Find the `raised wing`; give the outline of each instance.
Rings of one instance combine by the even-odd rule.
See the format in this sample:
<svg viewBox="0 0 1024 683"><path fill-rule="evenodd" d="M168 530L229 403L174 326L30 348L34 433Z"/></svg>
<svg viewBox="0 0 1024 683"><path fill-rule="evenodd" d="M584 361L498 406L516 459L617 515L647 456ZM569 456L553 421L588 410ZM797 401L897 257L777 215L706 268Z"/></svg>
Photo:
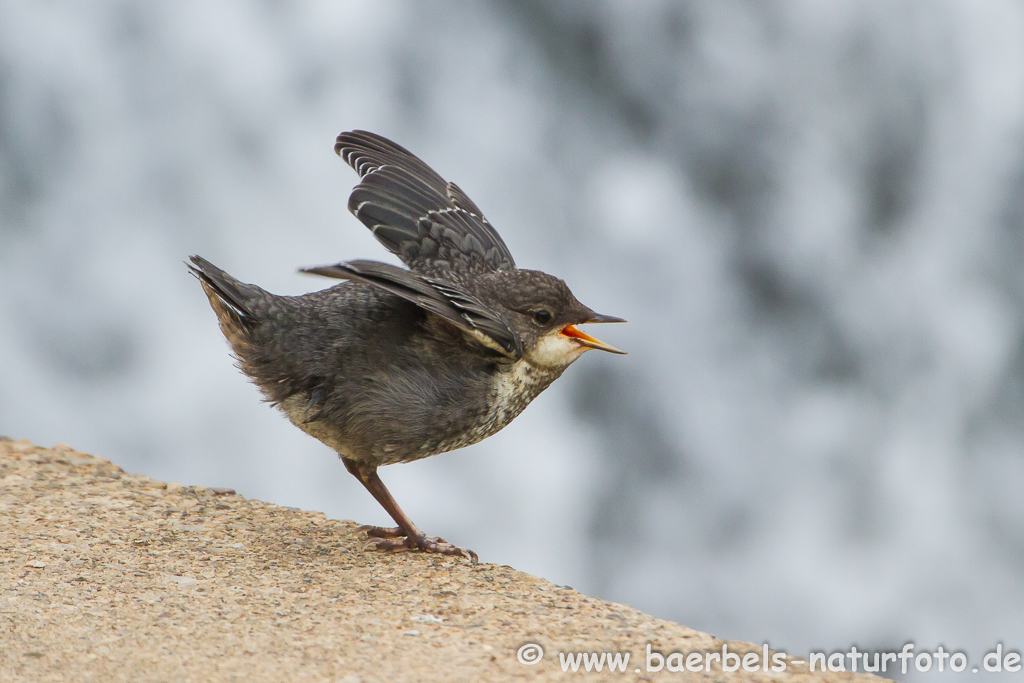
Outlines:
<svg viewBox="0 0 1024 683"><path fill-rule="evenodd" d="M429 312L438 315L469 334L481 344L517 360L522 357L523 348L521 339L509 327L501 317L456 285L432 279L423 275L392 265L374 261L358 260L333 265L303 269L301 271L341 279L357 280L369 283L412 302Z"/></svg>
<svg viewBox="0 0 1024 683"><path fill-rule="evenodd" d="M348 209L370 229L378 240L412 269L420 273L457 279L460 273L482 273L515 268L515 263L507 247L477 206L453 183L448 183L421 160L402 147L381 136L364 131L350 131L338 136L334 150L363 178L350 195Z"/></svg>

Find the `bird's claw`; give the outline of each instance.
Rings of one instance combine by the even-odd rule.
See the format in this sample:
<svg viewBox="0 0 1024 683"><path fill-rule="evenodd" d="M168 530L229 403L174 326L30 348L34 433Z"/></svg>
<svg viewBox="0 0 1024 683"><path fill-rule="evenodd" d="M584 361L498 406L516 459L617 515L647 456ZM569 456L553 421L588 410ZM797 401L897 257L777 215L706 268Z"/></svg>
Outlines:
<svg viewBox="0 0 1024 683"><path fill-rule="evenodd" d="M364 550L372 548L378 550L394 551L419 550L423 552L465 557L474 563L478 563L478 555L472 550L454 545L439 537L415 536L406 535L396 528L387 528L366 526L359 529L365 531L370 538L364 546Z"/></svg>
<svg viewBox="0 0 1024 683"><path fill-rule="evenodd" d="M365 532L368 537L381 539L388 538L404 537L406 535L402 530L397 527L381 527L369 525L362 525L353 531L351 535L356 535Z"/></svg>

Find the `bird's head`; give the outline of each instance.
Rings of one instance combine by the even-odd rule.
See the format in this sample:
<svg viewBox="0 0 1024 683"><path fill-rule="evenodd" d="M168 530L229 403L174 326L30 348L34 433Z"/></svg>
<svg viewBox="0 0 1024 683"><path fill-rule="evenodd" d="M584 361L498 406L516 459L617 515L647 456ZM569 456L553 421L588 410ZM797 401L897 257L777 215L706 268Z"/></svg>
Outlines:
<svg viewBox="0 0 1024 683"><path fill-rule="evenodd" d="M498 310L522 340L525 360L535 367L556 370L564 369L589 349L597 349L619 354L627 353L579 330L576 325L591 323L626 322L620 318L598 314L577 300L563 280L539 271L515 269L491 273L477 283L488 305Z"/></svg>

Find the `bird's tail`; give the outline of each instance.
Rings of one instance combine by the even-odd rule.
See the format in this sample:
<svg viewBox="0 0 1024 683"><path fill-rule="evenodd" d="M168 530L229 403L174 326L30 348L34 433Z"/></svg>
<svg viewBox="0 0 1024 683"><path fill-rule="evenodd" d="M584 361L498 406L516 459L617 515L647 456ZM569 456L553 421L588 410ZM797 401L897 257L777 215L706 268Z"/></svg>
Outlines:
<svg viewBox="0 0 1024 683"><path fill-rule="evenodd" d="M236 353L242 354L250 344L251 332L259 321L252 308L251 302L260 291L257 287L243 283L198 255L194 255L189 258L193 265L189 265L190 271L200 282L217 316L221 329Z"/></svg>

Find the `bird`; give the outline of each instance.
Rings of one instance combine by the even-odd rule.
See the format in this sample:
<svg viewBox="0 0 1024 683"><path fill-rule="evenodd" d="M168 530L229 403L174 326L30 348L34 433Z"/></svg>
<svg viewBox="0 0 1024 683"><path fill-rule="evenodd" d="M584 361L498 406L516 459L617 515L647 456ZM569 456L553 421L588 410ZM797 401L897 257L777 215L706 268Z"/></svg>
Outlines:
<svg viewBox="0 0 1024 683"><path fill-rule="evenodd" d="M541 271L517 268L509 249L479 208L456 184L448 182L407 149L378 134L357 130L338 135L334 150L361 178L350 194L348 208L406 268L372 260L354 260L298 270L343 281L333 286L299 296L280 296L239 280L198 255L190 256L189 271L199 280L240 369L295 426L337 452L344 465L395 521L396 527L360 526L355 532L366 532L366 549L419 551L464 557L476 563L477 553L421 531L399 506L376 472L380 466L414 461L474 444L500 431L586 351L595 349L617 354L626 353L577 329L580 324L626 322L621 318L597 313L577 300L563 280Z"/></svg>

